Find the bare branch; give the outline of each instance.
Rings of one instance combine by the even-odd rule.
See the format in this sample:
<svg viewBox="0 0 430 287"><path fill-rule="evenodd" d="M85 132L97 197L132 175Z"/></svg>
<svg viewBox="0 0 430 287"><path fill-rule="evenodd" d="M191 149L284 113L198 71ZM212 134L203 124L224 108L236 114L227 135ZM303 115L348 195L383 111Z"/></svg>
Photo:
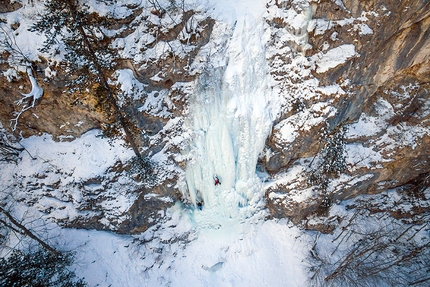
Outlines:
<svg viewBox="0 0 430 287"><path fill-rule="evenodd" d="M37 236L23 225L16 220L10 213L1 207L0 208L0 212L4 214L15 228L13 228L14 230L19 229L20 231L16 230L21 234L23 234L31 238L37 242L43 247L47 250L54 255L60 255L60 253ZM5 224L4 221L1 223Z"/></svg>

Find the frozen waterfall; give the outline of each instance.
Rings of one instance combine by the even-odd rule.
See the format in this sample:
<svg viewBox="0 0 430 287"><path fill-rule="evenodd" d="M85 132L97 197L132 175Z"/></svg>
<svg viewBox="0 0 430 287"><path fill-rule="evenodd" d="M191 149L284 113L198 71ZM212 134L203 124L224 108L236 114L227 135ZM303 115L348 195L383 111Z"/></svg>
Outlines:
<svg viewBox="0 0 430 287"><path fill-rule="evenodd" d="M198 86L191 100L187 127L191 132L192 136L189 149L190 160L186 169L186 181L187 189L184 193L196 207L199 202L203 203L202 209L195 208L194 217L198 224L210 227L223 225L230 221L239 221L253 214L263 199L261 181L256 174L257 159L264 147L265 141L271 129L273 116L268 72L265 54L263 23L247 16L235 25L223 49L210 57L209 69L199 77ZM214 180L217 175L222 184L215 186Z"/></svg>

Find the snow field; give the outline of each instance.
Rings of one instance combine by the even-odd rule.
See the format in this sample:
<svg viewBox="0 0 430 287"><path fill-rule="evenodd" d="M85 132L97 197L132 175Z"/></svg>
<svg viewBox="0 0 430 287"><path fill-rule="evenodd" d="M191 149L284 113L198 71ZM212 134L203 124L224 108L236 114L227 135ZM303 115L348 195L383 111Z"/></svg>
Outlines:
<svg viewBox="0 0 430 287"><path fill-rule="evenodd" d="M297 228L290 226L284 221L267 221L263 223L248 222L220 229L211 228L192 230L188 237L191 241L177 241L177 236L191 227L184 224L168 228L161 228L153 233L156 238L142 245L137 244L135 237L115 235L107 232L67 229L63 229L59 238L68 239L59 244L70 250L77 251L75 266L77 275L85 278L90 286L213 286L248 286L252 287L267 286L305 286L306 277L302 261L308 240ZM149 234L154 230L148 230Z"/></svg>

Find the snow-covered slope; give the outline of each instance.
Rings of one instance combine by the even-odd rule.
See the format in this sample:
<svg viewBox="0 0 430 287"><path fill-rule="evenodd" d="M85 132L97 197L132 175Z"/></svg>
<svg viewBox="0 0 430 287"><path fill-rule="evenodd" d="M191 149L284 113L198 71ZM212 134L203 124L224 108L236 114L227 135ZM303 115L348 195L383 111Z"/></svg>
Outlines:
<svg viewBox="0 0 430 287"><path fill-rule="evenodd" d="M73 269L92 286L345 286L363 283L367 286L425 285L429 281L422 277L429 257L429 107L429 18L428 1L405 1L398 7L387 0L362 2L343 0L254 0L118 1L95 1L86 1L91 11L110 20L101 30L105 36L112 37L111 46L118 54L115 68L106 73L117 94L118 105L130 120L142 153L151 165L151 178L140 170L131 150L121 137L107 139L99 129L112 123L96 105L97 83L92 81L81 94L64 94L66 73L61 64L65 51L61 41L55 54L39 52L45 38L27 30L43 10L43 2L10 1L1 15L1 65L0 195L2 206L58 250L76 252ZM32 242L0 225L1 256L7 256L11 248L23 248ZM16 103L24 94L33 99L25 99L22 115Z"/></svg>

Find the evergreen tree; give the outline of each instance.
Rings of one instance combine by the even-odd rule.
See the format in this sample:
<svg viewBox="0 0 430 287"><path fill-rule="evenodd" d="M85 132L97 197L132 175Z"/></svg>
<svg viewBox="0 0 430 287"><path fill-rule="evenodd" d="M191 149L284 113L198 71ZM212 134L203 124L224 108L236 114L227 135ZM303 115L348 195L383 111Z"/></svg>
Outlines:
<svg viewBox="0 0 430 287"><path fill-rule="evenodd" d="M63 253L54 248L28 228L18 219L13 216L8 210L0 206L0 245L5 244L11 231L17 236L21 243L25 242L24 237L38 243L37 249L32 249L25 243L26 248L20 249L12 248L12 252L4 257L0 258L0 286L5 287L77 287L86 286L86 283L81 279L76 278L75 273L67 269L73 262L73 255L70 253Z"/></svg>
<svg viewBox="0 0 430 287"><path fill-rule="evenodd" d="M98 106L103 108L106 114L110 116L114 125L107 125L111 128L121 127L124 131L126 139L132 148L139 162L148 169L145 170L146 174L151 172L150 166L147 161L143 159L140 152L133 133L133 125L122 110L118 103L116 94L113 88L109 85L107 76L114 66L117 58L117 52L109 47L112 39L104 34L102 27L108 25L109 19L105 17L101 17L94 13L90 13L87 5L85 1L75 0L47 0L45 3L46 10L44 15L31 27L31 31L34 31L45 34L46 38L45 44L42 51L49 51L54 52L58 49L59 45L65 45L66 54L65 59L70 70L74 76L73 82L78 88L89 83L98 83L98 87L96 90L96 98L98 102Z"/></svg>
<svg viewBox="0 0 430 287"><path fill-rule="evenodd" d="M347 129L345 126L340 126L329 134L323 133L324 142L324 146L320 153L321 159L309 176L309 183L315 186L317 190L322 196L321 207L324 212L331 206L332 196L331 192L328 191L331 180L339 177L341 173L345 171L347 167L346 163L345 148L345 140L344 140Z"/></svg>
<svg viewBox="0 0 430 287"><path fill-rule="evenodd" d="M65 59L69 70L74 76L73 83L78 89L88 82L98 82L104 85L103 78L106 78L106 72L114 67L116 59L116 52L108 47L112 39L104 34L101 27L107 25L108 19L105 17L101 17L94 13L88 13L89 8L86 3L82 3L78 0L49 0L44 2L46 11L41 17L29 30L44 34L46 38L42 52L48 52L57 53L62 44L66 50Z"/></svg>
<svg viewBox="0 0 430 287"><path fill-rule="evenodd" d="M83 287L88 285L81 279L77 279L75 273L66 268L72 264L73 260L72 254L54 254L43 249L39 249L33 252L29 251L25 252L17 250L14 250L10 256L6 258L0 258L0 286L5 287Z"/></svg>

